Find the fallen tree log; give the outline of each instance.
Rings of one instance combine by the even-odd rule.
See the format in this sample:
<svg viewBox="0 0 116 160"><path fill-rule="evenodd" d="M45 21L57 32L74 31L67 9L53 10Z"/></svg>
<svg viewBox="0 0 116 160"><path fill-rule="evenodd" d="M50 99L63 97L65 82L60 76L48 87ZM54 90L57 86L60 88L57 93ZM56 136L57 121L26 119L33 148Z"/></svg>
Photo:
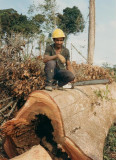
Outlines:
<svg viewBox="0 0 116 160"><path fill-rule="evenodd" d="M105 139L110 127L116 118L116 82L108 85L97 85L81 86L74 89L66 89L62 91L55 90L51 92L45 91L35 91L30 94L25 104L18 113L14 119L5 123L2 128L6 136L6 140L4 144L4 148L9 157L12 158L27 151L33 146L39 144L43 146L47 151L50 155L52 159L56 159L79 160L91 160L89 159L98 160L103 160L103 151Z"/></svg>

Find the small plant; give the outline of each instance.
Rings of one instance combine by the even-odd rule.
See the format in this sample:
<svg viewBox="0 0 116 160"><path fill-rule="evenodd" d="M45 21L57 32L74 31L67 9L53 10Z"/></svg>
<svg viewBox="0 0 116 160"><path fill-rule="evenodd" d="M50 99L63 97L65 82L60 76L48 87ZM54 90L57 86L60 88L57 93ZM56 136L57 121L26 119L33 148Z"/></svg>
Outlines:
<svg viewBox="0 0 116 160"><path fill-rule="evenodd" d="M111 100L110 96L110 92L108 88L108 85L106 85L106 89L104 90L102 90L98 89L100 90L95 90L94 92L97 96L98 97L102 99L103 101L103 99L107 100Z"/></svg>
<svg viewBox="0 0 116 160"><path fill-rule="evenodd" d="M114 125L112 125L107 136L106 141L105 139L104 153L103 160L116 160L116 125L114 122Z"/></svg>

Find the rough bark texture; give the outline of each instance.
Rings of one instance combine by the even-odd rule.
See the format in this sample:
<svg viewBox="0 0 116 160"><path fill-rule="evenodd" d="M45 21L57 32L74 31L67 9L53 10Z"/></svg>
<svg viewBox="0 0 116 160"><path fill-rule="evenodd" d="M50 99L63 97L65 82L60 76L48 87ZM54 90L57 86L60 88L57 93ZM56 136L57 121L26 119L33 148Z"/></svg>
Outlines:
<svg viewBox="0 0 116 160"><path fill-rule="evenodd" d="M25 104L14 119L4 124L3 128L6 135L6 140L4 146L6 152L10 158L22 153L31 148L30 144L32 144L30 141L25 143L24 133L32 133L32 139L30 135L29 137L33 143L33 145L36 145L35 142L45 147L52 158L55 159L54 157L58 157L57 153L54 155L53 148L56 147L57 152L59 147L61 151L61 155L62 159L83 160L87 160L91 159L96 160L103 160L103 154L104 142L108 132L109 128L116 118L116 92L115 94L116 86L116 82L109 85L99 85L81 86L74 89L66 89L62 91L55 90L51 92L43 91L36 91L31 93ZM50 126L47 128L42 129L44 132L48 131L49 134L41 136L45 133L40 130L43 126ZM41 125L37 126L40 122L41 120ZM18 134L20 138L20 142L18 139ZM38 115L45 116L44 118ZM22 145L22 140L25 144ZM37 115L39 120L37 122ZM48 120L50 120L50 122L48 125ZM48 119L44 120L47 116ZM25 127L27 129L25 132ZM65 158L62 157L65 156Z"/></svg>

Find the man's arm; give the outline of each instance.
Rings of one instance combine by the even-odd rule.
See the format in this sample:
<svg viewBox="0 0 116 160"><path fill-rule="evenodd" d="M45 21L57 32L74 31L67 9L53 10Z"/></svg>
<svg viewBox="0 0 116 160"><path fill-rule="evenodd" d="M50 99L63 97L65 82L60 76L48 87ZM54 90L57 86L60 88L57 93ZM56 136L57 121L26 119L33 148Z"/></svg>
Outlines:
<svg viewBox="0 0 116 160"><path fill-rule="evenodd" d="M51 60L53 60L57 58L60 59L61 62L64 63L66 62L65 58L60 54L59 53L55 53L57 54L52 56L46 55L44 55L43 62L45 63Z"/></svg>
<svg viewBox="0 0 116 160"><path fill-rule="evenodd" d="M43 62L45 63L51 60L53 60L57 58L59 56L55 55L51 56L47 55L44 55Z"/></svg>
<svg viewBox="0 0 116 160"><path fill-rule="evenodd" d="M52 50L53 50L51 45L48 45L46 48L45 53L43 59L44 64L45 63L51 60L53 60L57 58L57 55L52 55Z"/></svg>

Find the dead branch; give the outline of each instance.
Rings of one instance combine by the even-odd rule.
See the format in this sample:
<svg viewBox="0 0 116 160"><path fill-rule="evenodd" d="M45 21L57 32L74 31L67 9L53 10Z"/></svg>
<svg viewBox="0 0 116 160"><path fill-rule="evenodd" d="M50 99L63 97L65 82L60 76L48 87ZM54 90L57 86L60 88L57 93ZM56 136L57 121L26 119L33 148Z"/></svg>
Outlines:
<svg viewBox="0 0 116 160"><path fill-rule="evenodd" d="M11 102L6 105L8 106L3 107L5 108L0 109L0 112L4 112L7 108L13 104L13 101L11 101Z"/></svg>
<svg viewBox="0 0 116 160"><path fill-rule="evenodd" d="M13 112L14 111L17 104L17 102L15 102L12 108L8 114L3 117L10 117Z"/></svg>
<svg viewBox="0 0 116 160"><path fill-rule="evenodd" d="M12 97L10 97L0 100L0 104L1 103L8 100L12 99Z"/></svg>
<svg viewBox="0 0 116 160"><path fill-rule="evenodd" d="M110 83L114 80L113 79L111 75L110 76L110 71L101 67L97 66L95 66L87 64L75 64L77 63L73 61L72 64L73 67L75 72L76 81L83 81L88 80L103 79L109 79Z"/></svg>

